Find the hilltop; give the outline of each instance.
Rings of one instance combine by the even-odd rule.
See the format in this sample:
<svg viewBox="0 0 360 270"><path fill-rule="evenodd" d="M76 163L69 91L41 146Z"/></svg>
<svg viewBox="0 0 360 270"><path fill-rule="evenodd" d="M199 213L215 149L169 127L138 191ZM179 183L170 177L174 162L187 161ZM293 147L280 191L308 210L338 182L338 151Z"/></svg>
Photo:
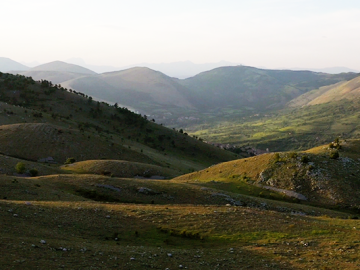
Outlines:
<svg viewBox="0 0 360 270"><path fill-rule="evenodd" d="M113 102L117 102L125 106L129 106L137 110L149 113L156 113L157 110L169 112L173 108L189 109L193 108L192 102L185 97L186 91L180 84L169 77L159 72L146 68L137 67L121 71L105 73L95 76L80 78L61 83L63 86L92 95L99 99ZM97 89L102 89L101 93Z"/></svg>
<svg viewBox="0 0 360 270"><path fill-rule="evenodd" d="M66 62L58 61L54 61L48 63L37 66L30 69L29 71L51 71L64 72L77 73L82 74L93 75L97 74L97 73L81 66L67 63ZM47 78L42 78L45 79Z"/></svg>
<svg viewBox="0 0 360 270"><path fill-rule="evenodd" d="M206 111L213 109L228 108L259 113L271 109L282 109L287 102L309 91L321 86L333 84L333 83L354 78L357 75L350 73L333 75L308 71L272 70L259 69L245 66L238 66L236 67L222 67L201 73L191 78L186 79L178 82L190 89L190 94L201 108Z"/></svg>
<svg viewBox="0 0 360 270"><path fill-rule="evenodd" d="M207 186L234 192L256 196L281 199L277 194L283 194L282 199L293 198L302 203L340 209L352 209L360 213L360 183L358 175L360 140L347 140L340 143L340 149L336 150L338 144L325 145L301 152L270 153L244 159L227 162L196 172L178 177L173 181L190 183ZM260 189L264 188L274 193L268 195ZM338 158L334 153L340 153Z"/></svg>
<svg viewBox="0 0 360 270"><path fill-rule="evenodd" d="M63 82L88 75L95 75L96 73L90 70L80 66L66 63L61 61L55 61L48 63L31 68L30 68L25 71L16 71L12 73L18 74L25 75L23 76L31 77L35 80L45 80L50 81L55 84L59 84Z"/></svg>
<svg viewBox="0 0 360 270"><path fill-rule="evenodd" d="M30 68L22 64L8 58L2 57L0 57L0 72L7 72L16 70L17 71L22 71L27 70Z"/></svg>

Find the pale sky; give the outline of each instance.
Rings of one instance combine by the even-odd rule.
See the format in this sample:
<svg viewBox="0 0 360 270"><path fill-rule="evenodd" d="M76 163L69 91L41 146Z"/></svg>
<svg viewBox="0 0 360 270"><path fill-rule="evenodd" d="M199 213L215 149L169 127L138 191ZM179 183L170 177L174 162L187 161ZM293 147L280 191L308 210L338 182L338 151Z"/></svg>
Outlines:
<svg viewBox="0 0 360 270"><path fill-rule="evenodd" d="M1 24L0 57L7 57L19 62L29 62L36 61L44 63L56 60L66 61L71 58L83 58L87 64L101 65L124 66L139 63L165 63L190 60L195 63L209 63L223 60L251 66L273 68L319 68L341 66L360 70L360 0L175 0L104 0L100 1L88 0L0 0L0 20Z"/></svg>

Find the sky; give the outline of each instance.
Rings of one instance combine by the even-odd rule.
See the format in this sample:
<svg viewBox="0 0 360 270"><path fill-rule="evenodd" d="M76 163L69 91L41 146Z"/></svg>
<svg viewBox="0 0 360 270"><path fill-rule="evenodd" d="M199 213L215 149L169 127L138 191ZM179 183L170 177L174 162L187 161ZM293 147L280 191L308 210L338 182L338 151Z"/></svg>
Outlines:
<svg viewBox="0 0 360 270"><path fill-rule="evenodd" d="M100 1L88 0L0 0L0 21L1 25L0 56L7 57L19 62L28 63L35 61L42 63L58 60L65 61L72 58L81 58L88 64L98 65L125 66L140 63L166 63L182 61L191 61L195 63L213 63L223 60L250 66L272 68L320 68L340 66L360 70L360 1L356 0L184 0L104 0Z"/></svg>

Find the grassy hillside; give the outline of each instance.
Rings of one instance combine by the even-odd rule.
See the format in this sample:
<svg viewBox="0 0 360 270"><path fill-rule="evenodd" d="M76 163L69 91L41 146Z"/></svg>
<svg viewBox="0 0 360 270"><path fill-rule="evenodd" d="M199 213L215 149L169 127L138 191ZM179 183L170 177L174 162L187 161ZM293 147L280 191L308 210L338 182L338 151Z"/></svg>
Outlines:
<svg viewBox="0 0 360 270"><path fill-rule="evenodd" d="M69 157L74 157L79 160L106 158L153 163L182 172L186 172L223 161L237 158L234 154L224 151L201 142L182 133L174 131L152 122L148 121L143 117L123 108L111 106L105 103L97 102L85 94L69 91L57 85L53 86L49 81L36 82L26 77L2 74L0 78L0 99L3 103L4 108L0 114L0 124L4 125L1 137L3 141L1 145L3 153L17 157L33 160L50 156L60 163L64 162ZM62 147L62 151L56 150Z"/></svg>
<svg viewBox="0 0 360 270"><path fill-rule="evenodd" d="M250 269L297 269L312 268L319 269L330 266L334 269L358 269L359 237L358 220L347 219L348 214L309 206L268 200L264 198L247 197L187 183L179 183L156 180L124 179L90 175L54 175L41 177L29 178L1 176L0 187L0 217L3 228L1 236L0 246L3 251L0 255L1 265L6 268L90 268L110 268L119 267L123 269L168 268L214 269L220 267L228 269L239 269L239 264ZM247 207L224 205L227 201L224 193L247 202Z"/></svg>
<svg viewBox="0 0 360 270"><path fill-rule="evenodd" d="M306 203L317 205L336 207L344 209L351 209L360 212L360 183L358 175L360 141L358 140L351 140L349 141L341 141L341 149L332 148L327 145L308 150L304 152L294 152L274 153L266 154L255 157L223 163L191 174L181 176L175 179L177 181L191 183L206 183L206 185L235 192L257 196L263 196L277 199L281 199L277 193L283 194L283 199L287 197L298 199ZM266 193L258 189L266 187L272 194ZM339 157L334 157L334 153L339 153Z"/></svg>
<svg viewBox="0 0 360 270"><path fill-rule="evenodd" d="M360 106L360 100L358 97L351 99L344 98L338 101L334 101L315 105L298 107L293 107L266 114L256 114L241 118L222 121L215 119L204 124L193 124L187 127L189 133L203 138L208 141L215 142L228 143L240 146L245 146L249 145L264 150L268 148L271 151L302 150L330 142L338 136L345 139L354 138L359 138L360 132L359 128Z"/></svg>
<svg viewBox="0 0 360 270"><path fill-rule="evenodd" d="M358 98L360 94L360 77L357 77L349 81L337 83L337 84L324 87L309 92L291 101L289 104L290 107L294 107L310 105L315 105L320 104L337 101L344 99L348 99L349 100Z"/></svg>
<svg viewBox="0 0 360 270"><path fill-rule="evenodd" d="M307 71L271 70L260 69L244 66L239 66L235 67L223 67L208 71L179 82L190 89L190 93L198 106L204 110L208 110L223 107L229 107L240 110L253 110L257 112L263 111L267 109L282 108L285 103L300 95L318 87L335 83L340 81L352 79L356 76L355 73L333 75L322 73L318 73Z"/></svg>
<svg viewBox="0 0 360 270"><path fill-rule="evenodd" d="M175 176L177 172L163 167L144 163L124 161L120 160L85 160L87 161L77 162L72 164L64 165L61 169L68 171L78 173L96 174L101 175L106 175L114 177L136 178L170 178Z"/></svg>
<svg viewBox="0 0 360 270"><path fill-rule="evenodd" d="M70 80L84 76L84 74L64 71L53 71L33 70L27 70L29 71L18 72L17 70L16 74L20 74L25 76L27 77L31 77L35 80L46 80L50 81L55 84L59 84L64 82Z"/></svg>
<svg viewBox="0 0 360 270"><path fill-rule="evenodd" d="M352 79L358 75L354 73L329 74L306 71L272 70L259 69L245 66L237 66L235 67L223 67L205 72L184 80L172 78L151 69L138 67L120 71L105 73L98 75L90 74L73 78L68 74L69 80L61 81L67 77L60 73L56 75L47 74L43 73L44 79L51 79L61 83L63 87L67 87L94 97L98 99L127 106L147 114L151 117L169 126L180 128L187 126L196 128L198 123L207 123L215 121L219 122L237 119L255 114L263 113L282 108L291 100L311 90L324 86Z"/></svg>
<svg viewBox="0 0 360 270"><path fill-rule="evenodd" d="M42 123L25 123L21 124L5 125L0 126L1 131L0 136L0 153L10 156L28 160L35 161L49 157L53 158L56 163L64 163L68 157L73 157L77 160L99 159L103 158L110 159L126 159L130 161L139 161L153 163L151 159L141 154L119 145L107 141L99 136L91 136L74 129L67 129L60 126L56 126Z"/></svg>
<svg viewBox="0 0 360 270"><path fill-rule="evenodd" d="M159 72L151 70L147 68L132 68L127 70L106 73L96 76L89 76L71 80L62 83L63 86L80 91L93 96L99 99L121 104L149 114L155 114L164 110L168 112L176 108L182 109L193 108L192 104L184 95L186 89L171 78Z"/></svg>

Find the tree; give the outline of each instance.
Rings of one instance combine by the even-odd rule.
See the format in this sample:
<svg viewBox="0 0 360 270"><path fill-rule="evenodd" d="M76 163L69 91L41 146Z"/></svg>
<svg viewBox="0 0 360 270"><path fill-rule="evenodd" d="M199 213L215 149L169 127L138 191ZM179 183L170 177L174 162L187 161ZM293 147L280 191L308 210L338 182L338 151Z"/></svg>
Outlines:
<svg viewBox="0 0 360 270"><path fill-rule="evenodd" d="M338 151L332 151L329 155L331 159L338 159L339 157L340 156Z"/></svg>
<svg viewBox="0 0 360 270"><path fill-rule="evenodd" d="M34 177L38 175L38 170L35 168L34 168L29 171L29 172L32 177Z"/></svg>
<svg viewBox="0 0 360 270"><path fill-rule="evenodd" d="M15 169L17 173L22 174L25 172L26 168L25 164L21 162L18 162L15 167Z"/></svg>
<svg viewBox="0 0 360 270"><path fill-rule="evenodd" d="M74 157L70 157L72 158L68 158L65 162L65 164L71 164L75 162L76 161Z"/></svg>

